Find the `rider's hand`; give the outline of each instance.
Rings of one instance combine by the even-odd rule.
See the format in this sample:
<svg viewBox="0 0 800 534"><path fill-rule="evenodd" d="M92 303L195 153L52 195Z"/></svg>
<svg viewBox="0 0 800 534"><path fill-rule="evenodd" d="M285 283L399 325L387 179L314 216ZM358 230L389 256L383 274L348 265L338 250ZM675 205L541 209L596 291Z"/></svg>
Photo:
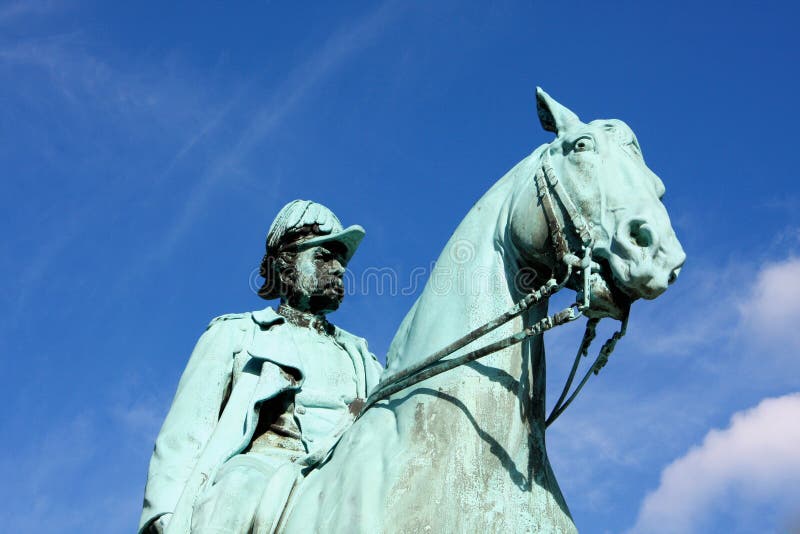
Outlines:
<svg viewBox="0 0 800 534"><path fill-rule="evenodd" d="M164 534L165 530L169 521L172 516L172 513L165 513L159 517L150 525L149 529L148 534Z"/></svg>

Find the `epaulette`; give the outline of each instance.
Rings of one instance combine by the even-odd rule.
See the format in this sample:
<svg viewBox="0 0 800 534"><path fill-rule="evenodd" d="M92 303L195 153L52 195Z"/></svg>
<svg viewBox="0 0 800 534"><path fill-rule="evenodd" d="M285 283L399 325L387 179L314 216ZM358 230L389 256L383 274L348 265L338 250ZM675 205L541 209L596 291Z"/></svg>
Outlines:
<svg viewBox="0 0 800 534"><path fill-rule="evenodd" d="M208 326L210 326L216 323L226 321L237 319L243 319L249 316L251 312L246 312L244 313L236 313L226 314L213 318L210 322Z"/></svg>

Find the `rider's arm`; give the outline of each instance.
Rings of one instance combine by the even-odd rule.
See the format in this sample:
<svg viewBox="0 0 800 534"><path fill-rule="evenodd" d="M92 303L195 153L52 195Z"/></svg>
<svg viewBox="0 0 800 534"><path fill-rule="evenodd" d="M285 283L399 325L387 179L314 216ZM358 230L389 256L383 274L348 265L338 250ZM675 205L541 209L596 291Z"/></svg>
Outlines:
<svg viewBox="0 0 800 534"><path fill-rule="evenodd" d="M197 460L213 431L220 415L220 411L231 382L233 354L242 332L233 325L234 321L212 321L205 333L201 336L182 375L171 407L157 438L150 464L144 499L144 507L140 523L140 533L149 532L151 525L164 515L172 513ZM166 515L160 522L166 522L170 516Z"/></svg>

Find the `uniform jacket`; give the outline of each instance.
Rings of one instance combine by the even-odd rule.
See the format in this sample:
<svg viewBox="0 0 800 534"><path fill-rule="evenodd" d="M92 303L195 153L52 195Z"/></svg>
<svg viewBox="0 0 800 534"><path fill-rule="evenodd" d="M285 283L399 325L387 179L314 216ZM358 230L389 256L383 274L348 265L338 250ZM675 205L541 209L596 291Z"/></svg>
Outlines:
<svg viewBox="0 0 800 534"><path fill-rule="evenodd" d="M163 513L174 513L167 532L187 532L195 500L223 463L245 449L253 438L260 404L282 393L300 388L305 374L298 357L280 334L284 318L270 308L254 312L226 315L214 319L199 340L180 380L174 400L157 438L150 464L140 525L140 533ZM374 356L368 351L366 341L337 327L334 336L354 361L359 398L365 398L378 382L383 369Z"/></svg>

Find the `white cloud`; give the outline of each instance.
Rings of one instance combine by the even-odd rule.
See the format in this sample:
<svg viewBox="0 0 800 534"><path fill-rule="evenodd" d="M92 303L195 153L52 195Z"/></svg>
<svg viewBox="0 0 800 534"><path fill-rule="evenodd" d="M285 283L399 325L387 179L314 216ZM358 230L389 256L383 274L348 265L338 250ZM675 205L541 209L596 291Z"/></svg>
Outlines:
<svg viewBox="0 0 800 534"><path fill-rule="evenodd" d="M635 304L629 335L620 343L607 368L597 377L591 379L577 401L547 433L548 451L553 467L580 528L588 528L585 517L605 517L610 524L619 515L623 500L643 493L652 483L646 481L672 460L680 456L711 427L710 420L731 413L745 402L754 404L760 399L797 388L798 351L791 348L791 335L797 340L800 315L795 301L800 280L799 260L790 257L780 261L758 264L752 259L722 262L718 265L697 263L658 301ZM547 337L548 359L548 390L550 404L556 398L572 360L568 357L580 340L567 329L553 332ZM697 516L721 521L731 517L733 507L725 497L718 497ZM724 487L731 499L758 500L752 494L736 490L739 485L735 481ZM790 517L786 514L785 525L800 525L800 516ZM681 532L672 521L669 532ZM800 501L800 484L796 483L796 497ZM598 344L607 336L600 334ZM735 401L737 408L727 408ZM752 513L742 506L743 513Z"/></svg>
<svg viewBox="0 0 800 534"><path fill-rule="evenodd" d="M703 532L703 523L717 506L727 503L728 513L735 514L730 508L730 502L742 502L745 508L754 509L766 503L782 508L783 522L790 518L796 503L792 501L800 496L800 392L781 397L766 399L753 409L737 413L732 418L730 426L724 430L710 430L699 447L694 447L663 470L658 488L646 496L641 505L636 523L630 532L652 533ZM763 518L763 528L768 528L768 523L782 518L774 518ZM795 488L795 495L791 495L791 488Z"/></svg>
<svg viewBox="0 0 800 534"><path fill-rule="evenodd" d="M800 287L800 258L790 258L782 262L767 264L759 272L748 299L739 305L742 321L741 326L758 339L770 345L787 343L796 348L800 348Z"/></svg>

